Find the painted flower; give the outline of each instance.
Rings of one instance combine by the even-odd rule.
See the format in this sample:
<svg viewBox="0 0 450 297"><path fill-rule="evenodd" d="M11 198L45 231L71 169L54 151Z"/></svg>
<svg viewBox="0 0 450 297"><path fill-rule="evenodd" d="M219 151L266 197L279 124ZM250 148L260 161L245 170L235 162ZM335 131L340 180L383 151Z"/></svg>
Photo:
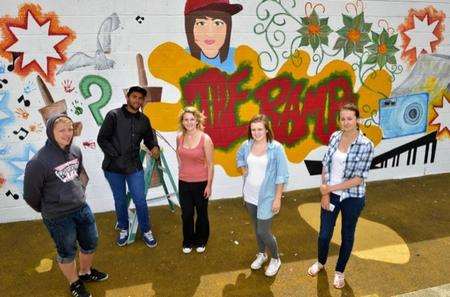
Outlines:
<svg viewBox="0 0 450 297"><path fill-rule="evenodd" d="M301 41L300 46L311 46L314 52L318 48L320 44L328 45L328 35L333 31L328 25L328 18L319 18L315 10L313 10L311 14L307 17L301 18L302 27L298 31L301 36Z"/></svg>
<svg viewBox="0 0 450 297"><path fill-rule="evenodd" d="M353 18L347 15L343 15L343 20L344 26L336 32L339 36L334 46L335 50L344 50L344 58L355 52L359 53L363 53L365 45L370 42L369 32L370 32L372 24L370 23L365 23L364 18L364 13L361 13Z"/></svg>
<svg viewBox="0 0 450 297"><path fill-rule="evenodd" d="M372 31L372 38L373 44L369 45L367 48L370 54L365 63L368 64L378 64L380 69L384 67L387 63L395 65L397 64L395 53L400 50L394 46L397 40L397 34L390 36L384 28L380 35Z"/></svg>

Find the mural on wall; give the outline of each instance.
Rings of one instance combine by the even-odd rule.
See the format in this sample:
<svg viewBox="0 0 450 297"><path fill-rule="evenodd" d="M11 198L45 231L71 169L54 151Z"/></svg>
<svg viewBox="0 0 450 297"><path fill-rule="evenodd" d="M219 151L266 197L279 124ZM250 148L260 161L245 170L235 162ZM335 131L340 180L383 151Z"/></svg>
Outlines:
<svg viewBox="0 0 450 297"><path fill-rule="evenodd" d="M57 72L57 75L65 71L72 71L79 68L90 66L94 66L94 69L99 70L104 70L108 69L113 68L115 62L111 59L107 58L106 55L111 53L111 33L119 28L120 22L118 15L114 13L103 21L99 29L97 35L96 50L94 56L90 56L83 52L78 52L72 55Z"/></svg>
<svg viewBox="0 0 450 297"><path fill-rule="evenodd" d="M56 67L66 61L65 51L75 38L75 34L72 30L65 26L60 26L58 18L55 12L43 13L40 5L32 4L25 4L20 9L17 17L3 16L0 20L0 30L3 36L0 45L0 55L8 59L12 59L11 67L19 75L25 77L32 72L36 72L49 82L54 82L54 74Z"/></svg>
<svg viewBox="0 0 450 297"><path fill-rule="evenodd" d="M151 119L153 127L170 142L179 126L176 116L184 105L197 105L207 117L205 128L215 144L215 164L221 167L220 176L231 178L239 175L233 161L239 145L247 136L247 123L256 113L265 113L270 117L277 140L283 143L292 169L301 170L300 175L316 175L321 173L320 151L328 142L329 136L338 128L337 111L346 102L356 102L361 114L361 129L378 147L371 167L381 173L388 168L410 168L428 165L437 166L450 135L450 97L449 88L450 58L441 47L449 46L444 34L446 17L442 8L417 4L411 10L406 2L397 5L396 15L401 17L376 18L370 10L383 4L361 1L312 3L295 0L288 1L262 0L250 3L243 1L218 1L178 0L185 5L184 11L174 4L175 13L185 20L174 25L174 39L151 35L155 20L151 11L138 11L140 15L102 10L87 19L85 7L79 9L80 24L61 7L49 5L45 0L38 3L17 4L17 11L0 17L0 195L9 203L21 203L24 166L45 140L45 119L54 111L67 112L77 124L78 142L84 154L94 160L101 160L102 154L94 138L106 112L123 101L122 89L137 83L134 58L138 53L139 84L149 89L150 97L144 111ZM251 31L248 43L233 44L232 40ZM147 85L146 68L149 81L159 80L164 89ZM317 185L293 181L295 188ZM96 191L101 188L99 180L91 179ZM88 171L97 173L99 169L87 163ZM144 54L147 68L143 63L139 52ZM237 196L227 192L220 197ZM217 185L223 184L225 180L217 179ZM158 33L163 32L168 28L160 27ZM92 10L99 11L94 2Z"/></svg>

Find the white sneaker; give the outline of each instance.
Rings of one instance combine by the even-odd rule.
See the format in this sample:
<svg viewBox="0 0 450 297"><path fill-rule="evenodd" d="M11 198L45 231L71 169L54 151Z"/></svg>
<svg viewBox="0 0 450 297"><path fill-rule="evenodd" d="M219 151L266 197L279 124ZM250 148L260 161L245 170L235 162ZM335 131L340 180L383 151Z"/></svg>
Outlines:
<svg viewBox="0 0 450 297"><path fill-rule="evenodd" d="M263 253L259 253L256 255L256 259L251 263L251 269L256 270L260 269L265 262L267 261L268 257Z"/></svg>
<svg viewBox="0 0 450 297"><path fill-rule="evenodd" d="M206 248L205 246L200 246L196 248L196 251L197 253L201 253L205 252Z"/></svg>
<svg viewBox="0 0 450 297"><path fill-rule="evenodd" d="M265 275L269 277L276 275L281 265L281 261L282 260L278 259L271 258L271 259L267 268L265 272Z"/></svg>
<svg viewBox="0 0 450 297"><path fill-rule="evenodd" d="M342 289L345 285L345 277L344 273L338 272L336 270L334 278L333 285L336 289Z"/></svg>
<svg viewBox="0 0 450 297"><path fill-rule="evenodd" d="M191 253L192 249L193 248L187 247L183 247L182 251L183 251L184 254L188 254Z"/></svg>
<svg viewBox="0 0 450 297"><path fill-rule="evenodd" d="M322 270L324 266L320 263L319 262L315 262L314 264L310 266L307 272L308 275L313 277L317 275L318 274L320 270Z"/></svg>

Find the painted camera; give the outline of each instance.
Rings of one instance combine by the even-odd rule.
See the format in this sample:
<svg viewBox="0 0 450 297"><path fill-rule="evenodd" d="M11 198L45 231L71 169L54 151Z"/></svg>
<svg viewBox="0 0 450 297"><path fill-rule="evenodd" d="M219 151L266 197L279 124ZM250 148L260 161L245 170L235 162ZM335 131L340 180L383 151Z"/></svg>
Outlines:
<svg viewBox="0 0 450 297"><path fill-rule="evenodd" d="M414 94L395 97L379 100L379 107L380 125L383 132L383 138L387 139L416 134L425 132L427 126L428 104L429 97L427 93L417 93L419 94Z"/></svg>

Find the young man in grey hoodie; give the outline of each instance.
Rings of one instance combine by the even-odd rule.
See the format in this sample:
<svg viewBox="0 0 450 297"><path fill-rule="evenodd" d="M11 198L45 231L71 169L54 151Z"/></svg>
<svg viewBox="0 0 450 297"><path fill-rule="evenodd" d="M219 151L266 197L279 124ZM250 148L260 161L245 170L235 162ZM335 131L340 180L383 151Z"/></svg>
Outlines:
<svg viewBox="0 0 450 297"><path fill-rule="evenodd" d="M66 114L56 114L47 121L47 133L48 139L44 145L27 164L25 171L24 186L24 199L31 207L42 215L43 221L55 243L57 251L57 262L62 272L69 282L72 296L87 297L91 296L82 282L95 281L102 281L108 278L107 274L92 268L93 257L98 241L98 232L93 214L86 202L85 191L87 176L82 163L82 156L80 148L72 144L73 136L73 122ZM78 272L75 259L77 247L77 242L80 248L79 256L80 268Z"/></svg>

